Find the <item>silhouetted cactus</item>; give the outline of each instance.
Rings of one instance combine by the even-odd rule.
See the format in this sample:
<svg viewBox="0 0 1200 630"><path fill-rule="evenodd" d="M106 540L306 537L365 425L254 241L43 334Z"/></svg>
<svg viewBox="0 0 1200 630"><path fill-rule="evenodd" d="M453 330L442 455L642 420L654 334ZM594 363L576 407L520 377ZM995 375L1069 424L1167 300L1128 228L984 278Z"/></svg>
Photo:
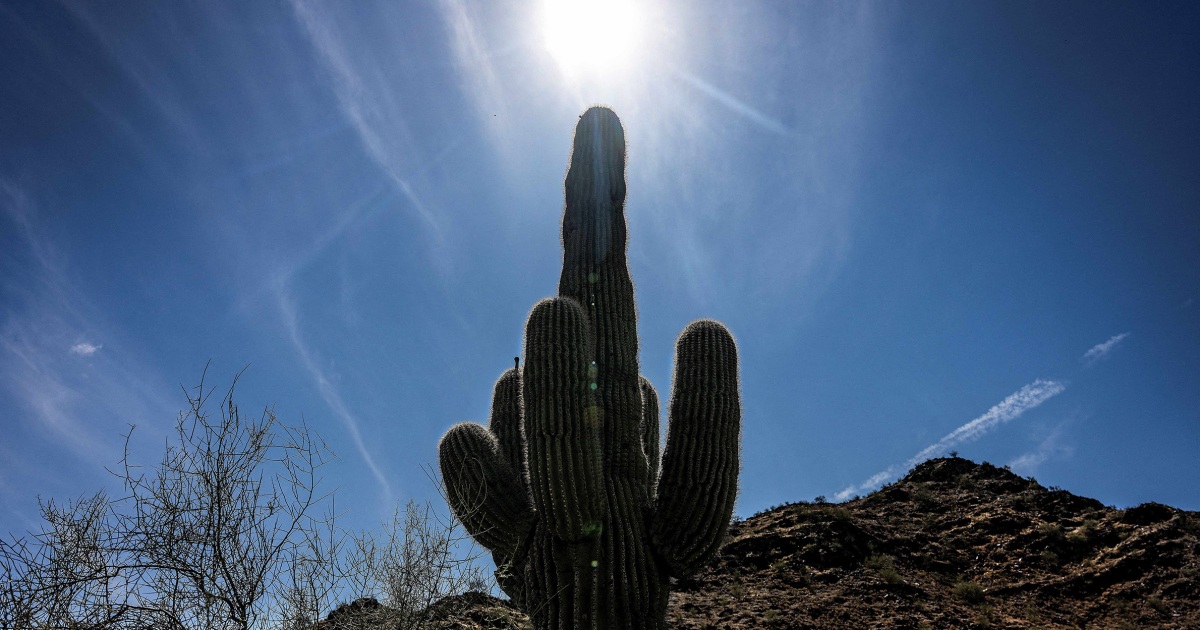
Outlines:
<svg viewBox="0 0 1200 630"><path fill-rule="evenodd" d="M557 296L534 306L526 325L524 370L508 369L495 384L489 429L470 422L451 427L439 445L440 464L451 507L474 538L494 552L500 586L529 613L538 629L664 628L669 578L686 575L715 553L728 527L737 490L740 440L740 406L735 342L723 325L707 320L690 323L677 341L667 440L659 468L658 398L649 381L639 376L634 293L626 262L624 135L618 116L606 108L591 108L579 119L566 184L562 237L565 257Z"/></svg>

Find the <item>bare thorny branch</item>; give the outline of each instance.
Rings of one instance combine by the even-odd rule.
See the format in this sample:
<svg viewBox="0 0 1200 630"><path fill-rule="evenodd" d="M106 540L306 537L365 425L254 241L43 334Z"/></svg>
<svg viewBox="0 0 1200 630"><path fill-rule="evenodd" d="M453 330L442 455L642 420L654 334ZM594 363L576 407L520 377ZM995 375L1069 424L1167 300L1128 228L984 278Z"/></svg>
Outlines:
<svg viewBox="0 0 1200 630"><path fill-rule="evenodd" d="M0 538L0 628L194 629L311 628L339 602L378 597L386 607L390 627L423 628L430 606L443 597L471 590L491 590L491 581L477 562L481 555L453 516L445 516L427 504L409 502L402 514L398 508L379 534L339 529L333 493L320 493L321 470L334 455L325 443L303 423L292 427L279 422L270 406L256 419L242 415L233 399L236 377L213 414L208 411L214 388L206 388L203 376L198 386L183 391L189 404L177 420L161 461L148 469L130 460L133 427L126 433L122 459L111 473L120 481L124 496L113 498L102 492L64 504L41 502L44 529L24 537ZM354 615L342 615L338 628L359 626ZM441 483L428 467L426 473L445 497Z"/></svg>

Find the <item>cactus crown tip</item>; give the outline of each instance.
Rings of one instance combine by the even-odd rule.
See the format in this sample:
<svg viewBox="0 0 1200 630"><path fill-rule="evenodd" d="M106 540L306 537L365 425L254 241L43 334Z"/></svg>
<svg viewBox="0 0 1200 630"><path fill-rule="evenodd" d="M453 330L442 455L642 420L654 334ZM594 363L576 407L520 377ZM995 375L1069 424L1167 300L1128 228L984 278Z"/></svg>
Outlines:
<svg viewBox="0 0 1200 630"><path fill-rule="evenodd" d="M620 118L612 109L606 106L592 106L580 115L577 125L577 136L582 129L610 130L609 133L615 132L623 137L624 131Z"/></svg>
<svg viewBox="0 0 1200 630"><path fill-rule="evenodd" d="M587 109L584 113L580 115L580 120L590 117L610 117L614 119L618 119L617 115L610 107L603 105L593 105Z"/></svg>

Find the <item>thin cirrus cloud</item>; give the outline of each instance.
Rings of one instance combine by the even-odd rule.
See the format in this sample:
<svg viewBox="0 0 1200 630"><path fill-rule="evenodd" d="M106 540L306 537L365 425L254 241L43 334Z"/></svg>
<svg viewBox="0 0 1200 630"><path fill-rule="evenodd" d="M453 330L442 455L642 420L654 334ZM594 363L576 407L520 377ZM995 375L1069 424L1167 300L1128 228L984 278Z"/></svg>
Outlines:
<svg viewBox="0 0 1200 630"><path fill-rule="evenodd" d="M1095 345L1082 355L1081 360L1086 367L1090 367L1109 353L1121 342L1130 336L1131 332L1126 332L1112 336L1106 341Z"/></svg>
<svg viewBox="0 0 1200 630"><path fill-rule="evenodd" d="M837 493L834 497L841 502L856 494L875 489L884 483L897 477L900 472L910 469L922 462L945 453L958 444L975 440L1001 425L1018 418L1026 412L1039 406L1051 398L1065 391L1065 385L1057 381L1038 379L1009 396L982 415L962 425L933 444L926 447L902 464L896 464L870 477L862 483L848 487Z"/></svg>
<svg viewBox="0 0 1200 630"><path fill-rule="evenodd" d="M1013 471L1026 476L1034 474L1040 465L1054 456L1070 456L1073 451L1071 447L1059 444L1065 426L1069 421L1058 424L1033 450L1022 454L1011 461L1008 465Z"/></svg>
<svg viewBox="0 0 1200 630"><path fill-rule="evenodd" d="M177 89L179 77L167 70L163 56L138 46L133 38L114 36L112 28L105 24L103 10L86 3L74 3L63 6L85 29L114 67L118 69L151 105L172 132L179 134L193 151L199 151L205 144L206 135L192 114L193 110ZM126 113L108 107L98 99L94 101L88 90L84 90L86 98L106 115L141 149L148 150L152 144L141 125L133 124ZM170 42L171 35L160 34L161 39L154 43Z"/></svg>
<svg viewBox="0 0 1200 630"><path fill-rule="evenodd" d="M410 146L408 129L403 120L392 113L400 110L396 103L390 102L389 91L393 86L369 84L356 68L366 62L351 59L347 48L328 16L317 15L319 10L304 0L292 0L291 4L293 11L333 81L333 89L342 110L369 156L405 197L436 238L441 239L442 230L433 213L419 197L409 180L402 174L401 159L390 146Z"/></svg>
<svg viewBox="0 0 1200 630"><path fill-rule="evenodd" d="M792 135L792 131L779 121L767 115L758 109L726 92L697 76L682 70L672 68L673 74L683 81L718 103L767 131L783 136Z"/></svg>
<svg viewBox="0 0 1200 630"><path fill-rule="evenodd" d="M306 370L315 383L322 398L346 428L363 462L371 472L388 501L394 497L391 486L386 477L376 463L365 443L358 419L350 410L343 398L318 364L301 333L294 302L282 281L277 287L276 297L283 324L292 346Z"/></svg>
<svg viewBox="0 0 1200 630"><path fill-rule="evenodd" d="M110 465L115 459L119 436L132 424L155 424L157 420L172 417L177 407L158 394L157 376L122 352L97 354L103 346L78 339L95 335L121 340L121 334L105 324L105 316L93 306L86 292L74 281L65 255L43 234L38 223L38 207L32 197L14 183L0 179L0 234L12 235L6 242L8 256L0 258L0 291L9 301L0 326L0 395L0 403L11 401L12 409L0 407L0 413L10 414L18 424L35 429L43 445L64 445L84 461ZM92 358L82 370L76 357ZM6 474L4 463L0 461L0 475Z"/></svg>
<svg viewBox="0 0 1200 630"><path fill-rule="evenodd" d="M443 18L450 33L453 51L467 88L467 94L472 97L481 119L493 125L501 125L508 119L503 87L494 67L483 35L469 9L462 0L440 0L439 5Z"/></svg>

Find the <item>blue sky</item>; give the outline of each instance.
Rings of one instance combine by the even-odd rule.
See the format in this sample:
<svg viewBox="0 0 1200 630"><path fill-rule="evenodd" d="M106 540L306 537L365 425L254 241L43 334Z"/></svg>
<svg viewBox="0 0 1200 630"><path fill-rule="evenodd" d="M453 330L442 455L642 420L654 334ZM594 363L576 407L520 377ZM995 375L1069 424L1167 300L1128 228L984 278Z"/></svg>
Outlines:
<svg viewBox="0 0 1200 630"><path fill-rule="evenodd" d="M120 456L122 432L135 423L134 459L155 463L178 411L209 360L208 382L223 386L247 364L237 394L245 411L273 403L282 421L308 421L340 456L325 472L350 525L374 523L400 501L434 495L422 465L436 464L436 440L455 421L486 419L491 385L519 352L527 309L557 287L562 186L575 118L591 103L610 104L624 120L629 147L629 259L638 297L642 371L667 395L674 337L693 318L720 318L739 339L744 417L740 515L792 500L865 494L921 459L955 451L1121 507L1152 500L1200 510L1200 118L1200 20L1195 6L1182 3L643 3L630 23L628 56L607 68L566 65L546 48L542 4L526 2L295 2L236 3L4 3L0 17L0 532L33 526L39 497L69 498L97 491Z"/></svg>

